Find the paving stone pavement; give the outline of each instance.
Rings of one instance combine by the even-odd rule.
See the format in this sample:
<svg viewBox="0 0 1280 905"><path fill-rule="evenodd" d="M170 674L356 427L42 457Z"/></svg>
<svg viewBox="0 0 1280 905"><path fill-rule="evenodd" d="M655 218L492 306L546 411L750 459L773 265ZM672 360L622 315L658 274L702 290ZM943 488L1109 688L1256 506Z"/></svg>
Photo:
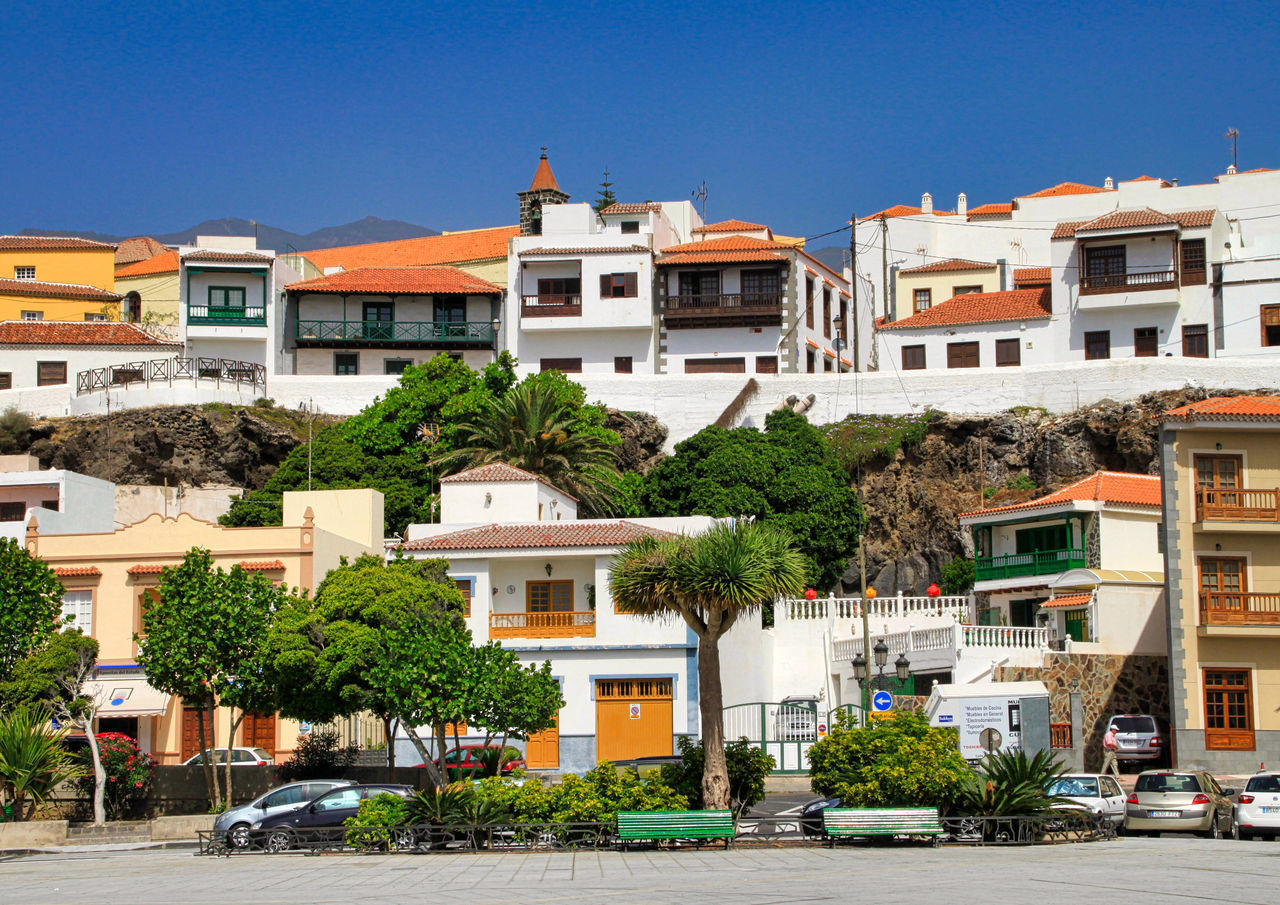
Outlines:
<svg viewBox="0 0 1280 905"><path fill-rule="evenodd" d="M450 901L476 905L558 905L607 902L611 905L780 905L784 903L945 903L987 905L1131 900L1146 905L1227 901L1250 905L1280 905L1280 843L1219 841L1175 837L1027 848L934 848L901 845L778 849L740 847L730 851L362 856L251 855L226 859L194 856L190 851L162 850L42 855L0 861L0 905L50 905L92 902L210 905L214 903L357 903L371 905Z"/></svg>

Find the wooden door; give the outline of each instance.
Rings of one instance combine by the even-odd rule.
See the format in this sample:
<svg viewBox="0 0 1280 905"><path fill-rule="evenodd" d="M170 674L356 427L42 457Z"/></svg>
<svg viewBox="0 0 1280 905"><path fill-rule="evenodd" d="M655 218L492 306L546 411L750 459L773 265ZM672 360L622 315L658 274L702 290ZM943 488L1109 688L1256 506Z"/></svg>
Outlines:
<svg viewBox="0 0 1280 905"><path fill-rule="evenodd" d="M1251 671L1246 669L1227 669L1205 668L1203 672L1205 715L1205 747L1209 750L1256 750L1251 697Z"/></svg>
<svg viewBox="0 0 1280 905"><path fill-rule="evenodd" d="M526 764L529 769L555 769L559 767L559 752L558 713L554 723L549 729L530 735L527 743L525 756Z"/></svg>
<svg viewBox="0 0 1280 905"><path fill-rule="evenodd" d="M180 754L182 764L200 752L200 744L197 717L197 708L184 706L182 712L181 755ZM206 734L212 729L206 724Z"/></svg>
<svg viewBox="0 0 1280 905"><path fill-rule="evenodd" d="M274 759L276 752L276 740L277 720L275 714L264 715L256 714L246 714L242 726L242 738L244 747L265 749Z"/></svg>
<svg viewBox="0 0 1280 905"><path fill-rule="evenodd" d="M597 680L597 718L596 733L597 761L616 761L645 756L673 754L673 684L671 679L651 678Z"/></svg>

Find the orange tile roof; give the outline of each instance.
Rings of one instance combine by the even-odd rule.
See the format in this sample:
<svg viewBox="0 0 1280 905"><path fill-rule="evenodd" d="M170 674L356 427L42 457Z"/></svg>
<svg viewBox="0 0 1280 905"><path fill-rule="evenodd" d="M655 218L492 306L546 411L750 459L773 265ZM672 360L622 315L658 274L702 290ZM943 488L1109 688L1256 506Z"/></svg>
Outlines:
<svg viewBox="0 0 1280 905"><path fill-rule="evenodd" d="M151 237L144 236L123 239L117 248L115 255L115 263L118 267L147 260L166 251L166 246Z"/></svg>
<svg viewBox="0 0 1280 905"><path fill-rule="evenodd" d="M241 561L239 564L241 568L247 571L257 571L261 572L276 571L283 571L286 567L284 562L278 559L265 561Z"/></svg>
<svg viewBox="0 0 1280 905"><path fill-rule="evenodd" d="M1193 403L1169 410L1163 414L1163 419L1171 421L1183 421L1204 420L1208 421L1261 420L1267 421L1280 419L1280 396L1234 396L1230 397L1216 397Z"/></svg>
<svg viewBox="0 0 1280 905"><path fill-rule="evenodd" d="M905 216L913 216L925 213L921 208L900 204L861 218L858 220L884 219ZM955 212L938 210L936 209L931 213L935 216L955 216Z"/></svg>
<svg viewBox="0 0 1280 905"><path fill-rule="evenodd" d="M1026 195L1018 196L1020 198L1035 198L1100 193L1114 190L1073 182L1064 182Z"/></svg>
<svg viewBox="0 0 1280 905"><path fill-rule="evenodd" d="M737 219L728 219L696 228L693 232L728 232L755 231L770 228L765 225L753 223Z"/></svg>
<svg viewBox="0 0 1280 905"><path fill-rule="evenodd" d="M592 522L561 521L555 522L516 524L494 524L431 536L402 544L403 550L442 551L489 549L559 547L606 547L621 546L631 541L650 536L659 537L674 536L667 532L626 521L600 523Z"/></svg>
<svg viewBox="0 0 1280 905"><path fill-rule="evenodd" d="M963 518L1044 508L1077 501L1089 501L1160 508L1161 504L1161 482L1158 476L1106 471L1100 471L1044 496L1022 503L959 513L958 517Z"/></svg>
<svg viewBox="0 0 1280 905"><path fill-rule="evenodd" d="M448 266L429 267L369 267L347 270L310 280L291 283L286 286L287 291L301 293L362 293L447 294L499 294L503 291L496 285L457 268Z"/></svg>
<svg viewBox="0 0 1280 905"><path fill-rule="evenodd" d="M270 263L274 258L270 255L254 252L243 251L239 252L207 249L187 253L182 255L182 260L186 262L246 264L259 264Z"/></svg>
<svg viewBox="0 0 1280 905"><path fill-rule="evenodd" d="M1142 175L1129 180L1122 180L1122 183L1153 182L1160 182L1162 187L1171 187L1171 183L1166 180L1146 175Z"/></svg>
<svg viewBox="0 0 1280 905"><path fill-rule="evenodd" d="M1091 603L1094 595L1090 593L1067 595L1052 598L1039 604L1041 608L1053 608L1082 607Z"/></svg>
<svg viewBox="0 0 1280 905"><path fill-rule="evenodd" d="M558 184L551 168L545 152L541 157L529 190L534 191L550 189L560 191Z"/></svg>
<svg viewBox="0 0 1280 905"><path fill-rule="evenodd" d="M520 257L562 255L576 255L622 253L647 253L651 250L647 246L639 245L621 246L567 247L538 247L526 249L519 252Z"/></svg>
<svg viewBox="0 0 1280 905"><path fill-rule="evenodd" d="M877 327L882 330L911 329L963 324L974 324L1047 318L1051 316L1049 290L1043 288L1010 290L984 293L969 293L958 295L903 320L885 323Z"/></svg>
<svg viewBox="0 0 1280 905"><path fill-rule="evenodd" d="M133 575L160 574L164 568L171 567L167 565L149 563L147 564L138 564L131 567L127 570L127 574Z"/></svg>
<svg viewBox="0 0 1280 905"><path fill-rule="evenodd" d="M503 483L535 481L571 499L577 500L577 498L552 484L541 476L502 462L496 462L469 469L440 479L440 483Z"/></svg>
<svg viewBox="0 0 1280 905"><path fill-rule="evenodd" d="M1070 238L1074 237L1076 229L1089 221L1079 220L1075 221L1067 221L1059 222L1055 227L1051 235L1051 239Z"/></svg>
<svg viewBox="0 0 1280 905"><path fill-rule="evenodd" d="M181 344L161 341L131 323L98 321L83 322L33 321L0 321L0 345L92 345L115 346L149 346L171 348L178 348Z"/></svg>
<svg viewBox="0 0 1280 905"><path fill-rule="evenodd" d="M1028 268L1016 268L1013 272L1014 286L1018 287L1042 284L1051 282L1051 267L1030 267Z"/></svg>
<svg viewBox="0 0 1280 905"><path fill-rule="evenodd" d="M179 269L179 260L177 251L169 250L156 255L148 259L133 263L116 270L115 275L116 279L136 277L164 273L176 273Z"/></svg>
<svg viewBox="0 0 1280 905"><path fill-rule="evenodd" d="M107 301L118 301L121 295L93 286L86 285L9 279L0 279L0 295L11 295L54 298L68 298Z"/></svg>
<svg viewBox="0 0 1280 905"><path fill-rule="evenodd" d="M86 577L99 576L103 573L95 566L59 566L54 569L55 573L58 578L74 577Z"/></svg>
<svg viewBox="0 0 1280 905"><path fill-rule="evenodd" d="M1059 223L1054 230L1052 238L1072 237L1082 231L1125 229L1167 225L1171 227L1198 228L1211 225L1217 212L1213 209L1165 213L1148 208L1113 211L1088 221L1076 221Z"/></svg>
<svg viewBox="0 0 1280 905"><path fill-rule="evenodd" d="M953 258L899 271L899 275L959 271L987 270L995 268L995 264Z"/></svg>
<svg viewBox="0 0 1280 905"><path fill-rule="evenodd" d="M967 211L968 219L990 217L998 217L1011 215L1013 206L1012 203L990 203L971 208Z"/></svg>
<svg viewBox="0 0 1280 905"><path fill-rule="evenodd" d="M40 236L24 236L2 235L0 239L0 250L113 250L118 247L114 244L74 237Z"/></svg>
<svg viewBox="0 0 1280 905"><path fill-rule="evenodd" d="M633 214L656 212L661 212L662 208L661 204L656 202L628 203L615 202L599 212L602 215Z"/></svg>
<svg viewBox="0 0 1280 905"><path fill-rule="evenodd" d="M506 258L510 239L519 235L520 226L505 226L424 237L306 251L301 254L321 269L336 267L351 269L361 267L416 266L437 265Z"/></svg>
<svg viewBox="0 0 1280 905"><path fill-rule="evenodd" d="M661 255L657 260L658 264L727 263L753 261L786 260L785 250L794 250L792 246L772 241L742 236L730 236L722 238L682 244L662 249Z"/></svg>

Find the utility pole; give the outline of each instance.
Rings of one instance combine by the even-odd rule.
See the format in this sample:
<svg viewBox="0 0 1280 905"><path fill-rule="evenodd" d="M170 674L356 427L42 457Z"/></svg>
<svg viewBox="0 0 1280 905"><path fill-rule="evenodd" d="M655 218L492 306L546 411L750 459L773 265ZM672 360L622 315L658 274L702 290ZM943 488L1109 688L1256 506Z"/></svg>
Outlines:
<svg viewBox="0 0 1280 905"><path fill-rule="evenodd" d="M865 677L862 681L863 726L866 726L871 711L870 688L870 674L872 654L869 638L869 607L864 542L866 522L865 510L862 504L862 496L859 479L858 494L860 512L862 516L858 541L858 560L861 590L862 631L864 647L863 657L866 664Z"/></svg>
<svg viewBox="0 0 1280 905"><path fill-rule="evenodd" d="M860 370L859 356L860 344L860 332L858 318L858 289L857 256L857 237L856 233L857 215L853 213L850 220L851 227L850 250L851 275L850 286L851 292L850 313L852 320L851 330L854 371Z"/></svg>
<svg viewBox="0 0 1280 905"><path fill-rule="evenodd" d="M1230 140L1232 153L1232 166L1233 170L1237 169L1238 162L1237 157L1237 145L1239 132L1236 128L1230 127L1226 133L1225 137Z"/></svg>
<svg viewBox="0 0 1280 905"><path fill-rule="evenodd" d="M881 215L882 269L882 291L884 303L884 317L886 322L893 320L890 310L890 293L888 283L888 233L887 218Z"/></svg>

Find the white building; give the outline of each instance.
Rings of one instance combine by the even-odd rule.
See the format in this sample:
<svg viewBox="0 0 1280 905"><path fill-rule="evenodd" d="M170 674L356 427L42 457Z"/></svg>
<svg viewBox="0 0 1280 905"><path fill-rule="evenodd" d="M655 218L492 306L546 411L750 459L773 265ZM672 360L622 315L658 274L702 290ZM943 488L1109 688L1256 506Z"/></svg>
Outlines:
<svg viewBox="0 0 1280 905"><path fill-rule="evenodd" d="M40 321L0 321L0 390L28 390L38 387L65 387L68 395L119 384L134 378L134 373L145 372L147 361L182 355L182 344L159 340L134 324L102 321L74 322ZM0 394L0 409L6 407L5 394ZM14 403L19 402L19 394L14 394Z"/></svg>
<svg viewBox="0 0 1280 905"><path fill-rule="evenodd" d="M114 529L115 484L63 469L40 469L38 459L28 455L0 455L0 537L25 541L29 524L34 520L42 534L68 534L86 532L108 532Z"/></svg>

